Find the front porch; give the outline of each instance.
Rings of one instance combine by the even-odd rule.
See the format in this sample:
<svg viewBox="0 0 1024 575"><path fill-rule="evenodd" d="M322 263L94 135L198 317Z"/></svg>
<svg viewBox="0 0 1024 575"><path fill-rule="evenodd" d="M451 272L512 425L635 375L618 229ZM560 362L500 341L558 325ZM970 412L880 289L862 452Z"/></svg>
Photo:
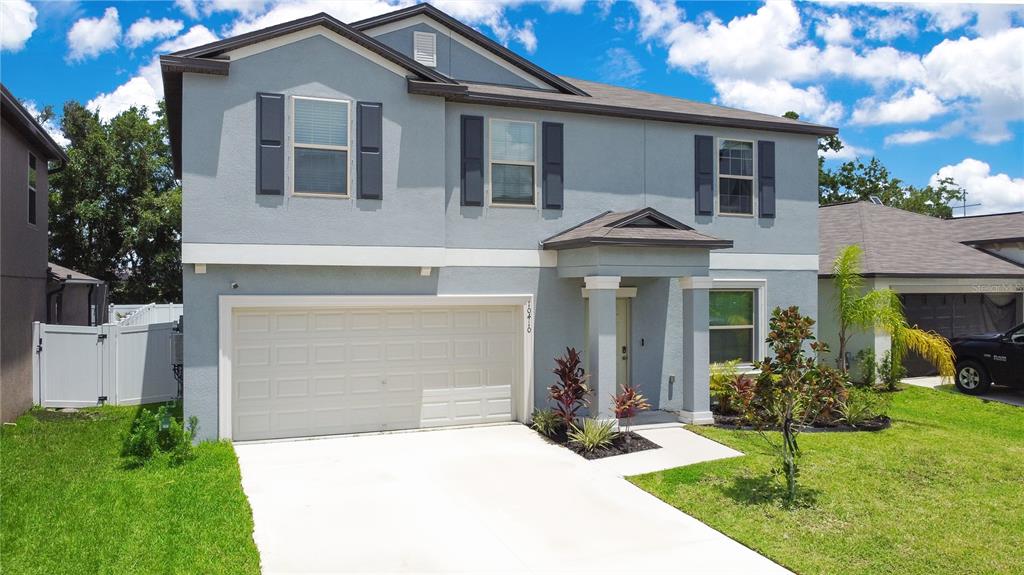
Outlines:
<svg viewBox="0 0 1024 575"><path fill-rule="evenodd" d="M559 249L558 276L569 281L584 281L581 296L585 301L585 342L584 357L595 397L589 412L598 419L614 419L613 397L623 384L638 385L656 409L677 409L680 422L696 424L712 423L709 389L709 291L713 285L709 273L710 250L731 247L733 242L707 236L652 209L648 208L624 213L609 212L544 241L544 249ZM660 364L661 370L635 365L635 359Z"/></svg>

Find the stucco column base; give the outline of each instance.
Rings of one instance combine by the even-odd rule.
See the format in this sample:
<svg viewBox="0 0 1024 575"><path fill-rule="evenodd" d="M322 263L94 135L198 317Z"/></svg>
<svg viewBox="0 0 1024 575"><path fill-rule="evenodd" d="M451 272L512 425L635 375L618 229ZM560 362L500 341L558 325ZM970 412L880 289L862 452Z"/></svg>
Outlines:
<svg viewBox="0 0 1024 575"><path fill-rule="evenodd" d="M697 425L709 425L714 423L714 418L712 412L708 411L697 412L687 411L684 410L679 412L679 421L686 424Z"/></svg>

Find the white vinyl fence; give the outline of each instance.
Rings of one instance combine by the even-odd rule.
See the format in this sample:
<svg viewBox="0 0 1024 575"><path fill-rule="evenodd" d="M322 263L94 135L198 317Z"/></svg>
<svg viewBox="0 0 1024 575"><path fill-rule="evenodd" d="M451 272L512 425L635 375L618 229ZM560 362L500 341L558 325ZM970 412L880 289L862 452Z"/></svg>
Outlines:
<svg viewBox="0 0 1024 575"><path fill-rule="evenodd" d="M178 397L178 384L171 361L181 362L176 357L180 348L180 335L176 330L177 322L166 322L143 325L124 325L110 324L94 326L51 325L37 322L32 326L36 351L33 364L33 389L34 403L46 407L86 407L104 403L126 405L167 401Z"/></svg>
<svg viewBox="0 0 1024 575"><path fill-rule="evenodd" d="M109 322L121 325L144 325L152 323L158 323L178 321L183 312L183 303L172 303L162 304L150 303L145 305L135 304L110 304L109 309Z"/></svg>

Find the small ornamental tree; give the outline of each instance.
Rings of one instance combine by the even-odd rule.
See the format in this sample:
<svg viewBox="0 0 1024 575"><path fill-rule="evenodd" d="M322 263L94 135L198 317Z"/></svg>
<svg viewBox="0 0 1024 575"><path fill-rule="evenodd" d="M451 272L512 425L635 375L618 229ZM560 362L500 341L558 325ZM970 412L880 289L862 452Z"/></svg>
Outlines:
<svg viewBox="0 0 1024 575"><path fill-rule="evenodd" d="M807 353L807 347L817 354L826 351L826 345L814 341L812 330L815 320L801 315L797 307L793 306L784 310L777 307L772 313L767 340L773 355L761 361L759 367L761 372L757 379L754 397L751 403L750 416L762 437L779 457L787 488L787 498L790 503L796 500L800 452L797 440L800 431L822 415L836 409L845 396L844 376L840 371L820 363L816 357ZM781 432L781 438L774 434L776 430Z"/></svg>
<svg viewBox="0 0 1024 575"><path fill-rule="evenodd" d="M613 400L614 412L617 419L621 420L625 420L626 423L624 431L628 432L631 426L633 418L639 413L650 409L650 405L646 398L634 385L623 384L619 393L613 396Z"/></svg>
<svg viewBox="0 0 1024 575"><path fill-rule="evenodd" d="M567 431L574 425L578 417L579 410L589 405L589 398L591 390L587 383L589 376L584 371L581 365L581 356L575 348L569 347L564 356L555 358L556 366L553 372L557 377L557 381L549 387L548 392L549 399L555 403L554 411Z"/></svg>

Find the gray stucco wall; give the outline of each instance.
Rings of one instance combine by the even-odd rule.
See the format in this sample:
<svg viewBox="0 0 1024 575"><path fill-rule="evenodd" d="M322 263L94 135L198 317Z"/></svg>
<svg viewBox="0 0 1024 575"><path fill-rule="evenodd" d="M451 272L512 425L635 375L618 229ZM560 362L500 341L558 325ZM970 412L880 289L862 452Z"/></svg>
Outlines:
<svg viewBox="0 0 1024 575"><path fill-rule="evenodd" d="M28 155L31 148L22 135L4 120L0 132L2 155L0 170L0 247L3 251L0 258L0 361L0 421L11 421L32 406L32 321L45 321L45 303L47 268L48 193L47 162L39 150L34 150L37 160L36 226L28 224Z"/></svg>
<svg viewBox="0 0 1024 575"><path fill-rule="evenodd" d="M403 28L374 36L381 42L411 58L413 57L413 36L415 31L435 34L436 39L437 61L436 70L447 76L464 81L532 88L538 88L537 84L532 83L481 55L459 41L429 25L422 23L417 23Z"/></svg>

